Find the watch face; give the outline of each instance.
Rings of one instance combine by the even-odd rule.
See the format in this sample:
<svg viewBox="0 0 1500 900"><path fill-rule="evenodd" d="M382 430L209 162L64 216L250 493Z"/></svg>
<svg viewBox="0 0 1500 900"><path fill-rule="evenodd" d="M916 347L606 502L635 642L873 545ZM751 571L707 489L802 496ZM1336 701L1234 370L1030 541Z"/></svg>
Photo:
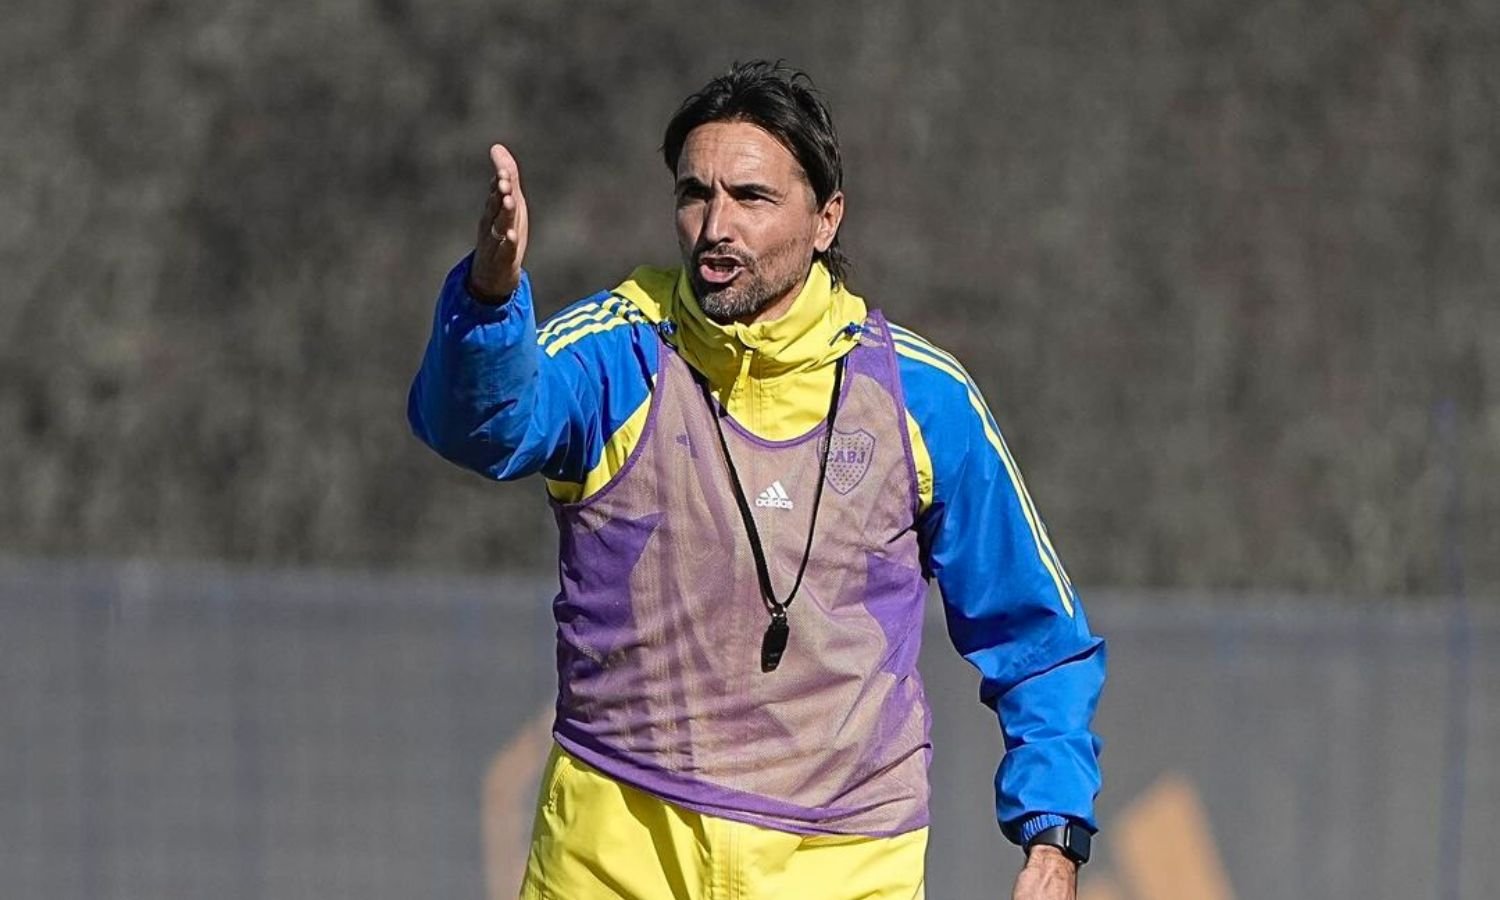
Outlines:
<svg viewBox="0 0 1500 900"><path fill-rule="evenodd" d="M1092 835L1086 828L1069 826L1067 830L1069 847L1065 849L1080 865L1087 862L1091 855Z"/></svg>
<svg viewBox="0 0 1500 900"><path fill-rule="evenodd" d="M1048 828L1037 834L1028 845L1028 849L1040 845L1046 845L1058 848L1069 859L1080 866L1089 860L1091 854L1092 834L1085 828L1069 824Z"/></svg>

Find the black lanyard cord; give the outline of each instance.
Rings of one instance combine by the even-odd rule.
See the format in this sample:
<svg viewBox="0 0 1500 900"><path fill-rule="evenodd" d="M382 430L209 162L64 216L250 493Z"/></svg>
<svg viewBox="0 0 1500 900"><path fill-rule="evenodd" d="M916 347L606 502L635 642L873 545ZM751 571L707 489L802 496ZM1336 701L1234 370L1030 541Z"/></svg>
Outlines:
<svg viewBox="0 0 1500 900"><path fill-rule="evenodd" d="M810 558L823 491L847 357L841 357L836 364L824 440L819 456L819 472L805 547L794 583L785 600L778 600L774 592L764 550L752 512L744 492L717 413L714 420L721 447L729 472L732 491L750 542L763 600L772 619L762 640L762 669L768 673L778 666L787 642L789 627L786 614L800 588ZM715 406L705 378L699 381L712 412ZM722 414L727 416L727 407Z"/></svg>

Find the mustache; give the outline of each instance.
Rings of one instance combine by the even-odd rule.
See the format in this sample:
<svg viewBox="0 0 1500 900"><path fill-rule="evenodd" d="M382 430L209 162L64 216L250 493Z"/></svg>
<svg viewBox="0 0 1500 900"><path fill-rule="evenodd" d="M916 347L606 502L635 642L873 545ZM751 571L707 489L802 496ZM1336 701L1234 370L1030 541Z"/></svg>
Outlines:
<svg viewBox="0 0 1500 900"><path fill-rule="evenodd" d="M703 256L708 255L732 259L738 264L748 268L754 259L743 252L727 248L720 245L707 246L699 245L694 248L692 256L695 262L701 262Z"/></svg>

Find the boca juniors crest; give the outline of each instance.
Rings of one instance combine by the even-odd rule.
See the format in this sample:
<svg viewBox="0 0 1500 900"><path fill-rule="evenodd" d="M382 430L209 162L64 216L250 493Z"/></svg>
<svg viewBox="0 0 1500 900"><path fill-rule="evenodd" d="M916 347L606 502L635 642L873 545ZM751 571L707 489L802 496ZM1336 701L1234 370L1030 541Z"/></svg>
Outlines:
<svg viewBox="0 0 1500 900"><path fill-rule="evenodd" d="M861 482L869 468L875 446L875 437L867 431L861 429L851 432L835 431L828 452L826 481L827 485L842 495L847 495Z"/></svg>

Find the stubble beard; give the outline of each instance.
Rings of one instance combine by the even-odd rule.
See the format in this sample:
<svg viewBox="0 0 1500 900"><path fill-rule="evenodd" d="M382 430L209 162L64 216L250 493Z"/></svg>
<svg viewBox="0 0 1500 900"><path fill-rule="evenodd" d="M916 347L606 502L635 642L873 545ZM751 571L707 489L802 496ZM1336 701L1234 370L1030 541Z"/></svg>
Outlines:
<svg viewBox="0 0 1500 900"><path fill-rule="evenodd" d="M708 285L694 276L695 288L700 306L707 316L722 323L740 319L757 313L768 305L776 295L764 278L747 274L739 280L749 277L748 283L731 285L711 291Z"/></svg>
<svg viewBox="0 0 1500 900"><path fill-rule="evenodd" d="M745 270L736 282L721 288L713 288L698 276L696 266L692 266L690 279L701 309L709 317L722 323L743 319L758 313L793 288L799 280L799 273L791 270L783 277L773 281L756 268L746 265Z"/></svg>

